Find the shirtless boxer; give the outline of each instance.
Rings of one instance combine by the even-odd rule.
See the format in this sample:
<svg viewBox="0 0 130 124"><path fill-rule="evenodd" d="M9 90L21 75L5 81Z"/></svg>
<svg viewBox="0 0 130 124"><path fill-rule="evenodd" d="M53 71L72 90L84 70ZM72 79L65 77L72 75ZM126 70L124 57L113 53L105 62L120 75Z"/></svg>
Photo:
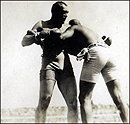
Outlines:
<svg viewBox="0 0 130 124"><path fill-rule="evenodd" d="M67 53L61 51L60 45L58 41L56 41L58 37L53 34L53 30L56 31L54 30L61 32L61 28L65 21L67 17L68 12L69 12L67 8L67 4L63 2L57 2L55 3L54 3L51 10L52 16L50 20L44 21L41 20L34 25L32 29L33 30L28 30L22 41L22 46L28 46L33 44L34 43L40 45L43 50L42 60L42 64L40 72L40 90L38 108L37 106L35 117L35 121L44 123L46 120L46 114L53 92L54 87L56 82L57 82L58 87L62 94L64 98L68 108L68 112L67 117L69 123L78 122L77 98L77 91L76 82L72 66L70 60L70 59Z"/></svg>
<svg viewBox="0 0 130 124"><path fill-rule="evenodd" d="M120 113L121 118L124 123L128 122L128 107L126 103L124 102L121 91L120 84L117 72L117 68L115 64L115 62L111 56L112 55L108 48L102 39L99 38L98 35L88 28L81 25L79 21L77 20L71 20L70 23L71 26L63 33L60 37L63 41L65 45L65 50L69 52L73 55L77 56L78 60L81 56L83 51L83 49L86 54L86 57L84 57L84 61L82 70L80 78L80 93L79 97L81 113L82 121L84 123L92 123L92 104L91 97L92 99L92 94L95 84L96 84L100 74L101 73L106 83L106 85L111 96L114 102ZM74 50L72 52L71 50L73 46Z"/></svg>

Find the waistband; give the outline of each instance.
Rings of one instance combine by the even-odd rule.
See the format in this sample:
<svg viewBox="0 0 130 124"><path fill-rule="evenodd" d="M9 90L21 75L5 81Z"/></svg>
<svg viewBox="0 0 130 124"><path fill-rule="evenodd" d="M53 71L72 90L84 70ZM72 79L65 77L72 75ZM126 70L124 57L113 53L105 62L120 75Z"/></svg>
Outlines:
<svg viewBox="0 0 130 124"><path fill-rule="evenodd" d="M101 42L96 42L98 43L93 43L88 46L87 48L88 50L96 46L100 46L108 48L107 47L107 45L106 44Z"/></svg>

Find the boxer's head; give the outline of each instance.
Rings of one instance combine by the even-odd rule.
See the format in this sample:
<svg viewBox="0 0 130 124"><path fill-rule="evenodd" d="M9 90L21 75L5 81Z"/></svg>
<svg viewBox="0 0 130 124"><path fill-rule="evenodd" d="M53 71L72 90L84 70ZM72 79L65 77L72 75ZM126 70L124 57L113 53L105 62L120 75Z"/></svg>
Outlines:
<svg viewBox="0 0 130 124"><path fill-rule="evenodd" d="M56 24L57 23L59 25L65 24L64 23L67 17L69 12L67 6L67 4L63 2L57 2L53 4L51 9L53 21L54 19Z"/></svg>
<svg viewBox="0 0 130 124"><path fill-rule="evenodd" d="M76 25L80 25L80 21L76 19L73 19L69 21L69 23L71 26Z"/></svg>

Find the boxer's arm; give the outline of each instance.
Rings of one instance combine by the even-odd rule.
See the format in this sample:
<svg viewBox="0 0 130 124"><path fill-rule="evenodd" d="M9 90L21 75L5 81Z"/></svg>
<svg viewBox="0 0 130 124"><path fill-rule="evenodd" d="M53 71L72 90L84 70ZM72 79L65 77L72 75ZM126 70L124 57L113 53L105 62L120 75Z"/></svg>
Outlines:
<svg viewBox="0 0 130 124"><path fill-rule="evenodd" d="M76 60L79 61L83 60L81 59L85 59L89 60L90 58L89 59L88 49L87 48L83 48L77 55L77 56Z"/></svg>
<svg viewBox="0 0 130 124"><path fill-rule="evenodd" d="M23 37L22 42L22 46L25 47L23 46L28 46L34 43L35 43L36 40L35 37L37 29L37 28L41 26L41 22L40 21L38 22L33 26L32 30L28 30L26 35Z"/></svg>
<svg viewBox="0 0 130 124"><path fill-rule="evenodd" d="M52 33L58 33L59 29L55 28L52 29L48 28L42 28L42 30L39 34L39 35L41 38L45 38L51 34Z"/></svg>
<svg viewBox="0 0 130 124"><path fill-rule="evenodd" d="M74 32L74 29L71 27L69 27L66 31L61 34L60 37L63 41L64 40L73 36Z"/></svg>
<svg viewBox="0 0 130 124"><path fill-rule="evenodd" d="M50 30L47 28L41 28L40 29L39 24L35 25L32 29L33 30L28 30L26 35L23 37L22 44L23 48L24 46L28 46L34 43L35 43L39 45L41 43L39 43L41 38L46 38L46 35L47 37L50 33Z"/></svg>
<svg viewBox="0 0 130 124"><path fill-rule="evenodd" d="M22 42L22 43L23 48L24 46L28 46L34 43L35 41L35 35L33 34L28 34L28 33L23 37ZM29 32L29 31L28 30L28 32Z"/></svg>

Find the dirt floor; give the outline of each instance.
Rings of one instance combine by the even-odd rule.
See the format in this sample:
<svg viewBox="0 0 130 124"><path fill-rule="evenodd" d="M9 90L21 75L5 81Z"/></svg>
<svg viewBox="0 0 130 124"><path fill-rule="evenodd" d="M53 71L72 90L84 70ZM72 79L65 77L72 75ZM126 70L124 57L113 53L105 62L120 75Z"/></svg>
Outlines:
<svg viewBox="0 0 130 124"><path fill-rule="evenodd" d="M35 112L35 108L17 108L15 109L2 109L1 112L1 123L34 123ZM96 123L121 123L120 116L119 118L119 113L116 108L115 106L109 105L93 105L93 109L94 121ZM66 123L67 121L67 108L65 107L49 107L47 113L47 122L50 123ZM81 122L81 118L79 115L79 123Z"/></svg>

